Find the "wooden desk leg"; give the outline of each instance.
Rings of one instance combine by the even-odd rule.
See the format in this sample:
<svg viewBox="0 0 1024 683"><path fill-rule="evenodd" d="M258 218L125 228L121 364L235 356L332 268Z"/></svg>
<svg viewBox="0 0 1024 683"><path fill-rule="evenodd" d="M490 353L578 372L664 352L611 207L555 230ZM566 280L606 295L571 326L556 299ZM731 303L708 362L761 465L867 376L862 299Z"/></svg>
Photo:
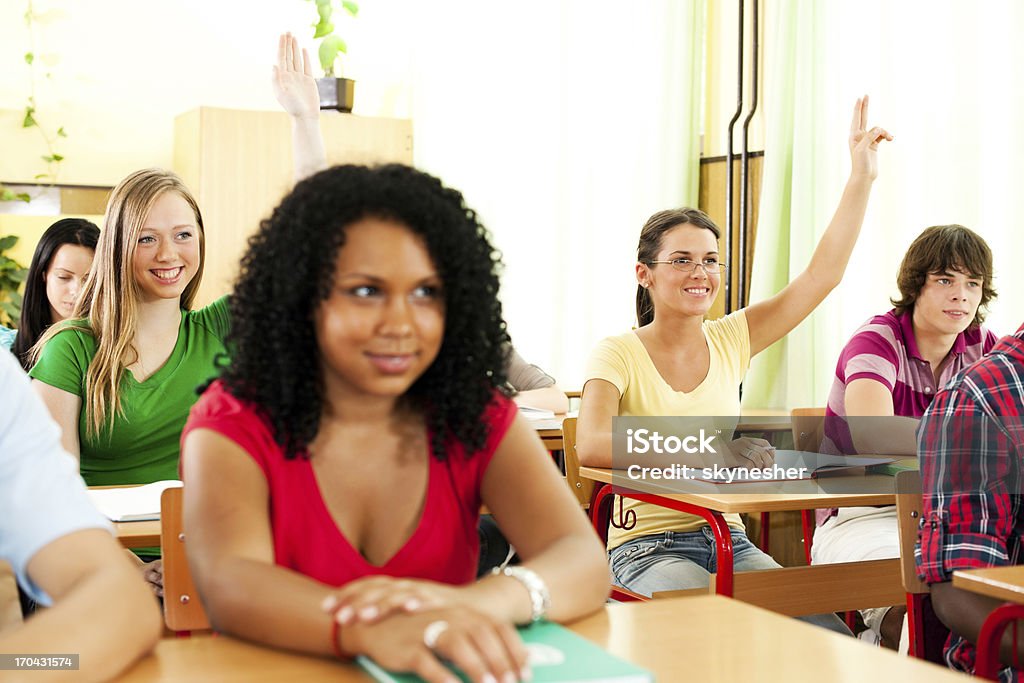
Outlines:
<svg viewBox="0 0 1024 683"><path fill-rule="evenodd" d="M1020 619L1024 619L1024 605L1012 603L1005 603L994 610L984 621L978 637L975 671L976 676L993 681L998 680L998 672L1002 667L999 657L999 647L1003 632L1008 625Z"/></svg>

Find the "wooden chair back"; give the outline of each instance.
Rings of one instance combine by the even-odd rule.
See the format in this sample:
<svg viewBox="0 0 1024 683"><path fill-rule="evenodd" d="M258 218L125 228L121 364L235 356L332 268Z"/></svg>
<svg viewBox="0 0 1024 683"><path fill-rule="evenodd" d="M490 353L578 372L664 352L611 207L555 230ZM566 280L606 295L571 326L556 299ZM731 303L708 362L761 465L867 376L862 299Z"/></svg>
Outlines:
<svg viewBox="0 0 1024 683"><path fill-rule="evenodd" d="M206 630L211 628L192 579L186 556L185 535L183 529L183 487L165 489L161 497L161 544L163 556L164 596L164 617L167 628L175 632Z"/></svg>
<svg viewBox="0 0 1024 683"><path fill-rule="evenodd" d="M906 471L897 473L895 480L896 501L900 550L901 571L904 588L908 594L925 594L930 592L929 586L918 578L914 552L922 510L922 492L920 471Z"/></svg>
<svg viewBox="0 0 1024 683"><path fill-rule="evenodd" d="M818 451L824 436L824 426L825 408L798 408L792 409L790 414L791 418L793 441L795 450L806 451Z"/></svg>
<svg viewBox="0 0 1024 683"><path fill-rule="evenodd" d="M581 478L579 474L580 462L576 447L577 417L568 417L563 420L562 425L563 445L566 479L567 483L583 509L589 508L594 486L594 481Z"/></svg>
<svg viewBox="0 0 1024 683"><path fill-rule="evenodd" d="M896 501L902 581L906 592L909 645L909 655L937 663L943 663L943 647L949 631L936 615L931 605L929 586L918 577L914 553L923 508L921 475L919 471L898 472L895 478Z"/></svg>

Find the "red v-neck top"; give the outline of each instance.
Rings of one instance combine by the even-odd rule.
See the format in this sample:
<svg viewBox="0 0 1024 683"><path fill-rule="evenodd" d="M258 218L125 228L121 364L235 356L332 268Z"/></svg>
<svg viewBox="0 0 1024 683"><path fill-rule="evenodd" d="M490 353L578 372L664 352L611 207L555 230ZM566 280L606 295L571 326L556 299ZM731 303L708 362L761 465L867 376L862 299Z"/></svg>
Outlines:
<svg viewBox="0 0 1024 683"><path fill-rule="evenodd" d="M517 414L515 404L498 393L481 418L491 428L484 448L469 458L460 443L450 443L444 463L430 456L427 492L420 522L403 546L382 566L371 565L338 529L323 499L309 459L287 459L274 440L271 427L254 406L236 399L219 381L214 383L195 404L182 434L182 440L194 429L211 429L234 441L254 459L265 475L269 490L269 509L276 563L332 586L340 586L364 576L377 575L420 578L453 584L464 584L475 580L479 550L477 526L481 502L480 489L484 475L497 447Z"/></svg>

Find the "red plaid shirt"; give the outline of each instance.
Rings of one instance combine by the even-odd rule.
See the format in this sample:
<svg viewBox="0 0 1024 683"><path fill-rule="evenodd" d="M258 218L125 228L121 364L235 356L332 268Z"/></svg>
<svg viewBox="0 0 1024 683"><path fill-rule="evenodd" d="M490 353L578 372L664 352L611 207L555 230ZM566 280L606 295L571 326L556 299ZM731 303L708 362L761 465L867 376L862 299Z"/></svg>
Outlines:
<svg viewBox="0 0 1024 683"><path fill-rule="evenodd" d="M915 554L920 576L928 583L949 581L954 570L1022 563L1021 545L1024 535L1024 405L1024 325L1015 334L1001 339L988 355L974 363L937 395L924 416L917 436L923 486L923 515ZM958 670L973 672L975 653L972 645L953 633L946 645L947 664Z"/></svg>

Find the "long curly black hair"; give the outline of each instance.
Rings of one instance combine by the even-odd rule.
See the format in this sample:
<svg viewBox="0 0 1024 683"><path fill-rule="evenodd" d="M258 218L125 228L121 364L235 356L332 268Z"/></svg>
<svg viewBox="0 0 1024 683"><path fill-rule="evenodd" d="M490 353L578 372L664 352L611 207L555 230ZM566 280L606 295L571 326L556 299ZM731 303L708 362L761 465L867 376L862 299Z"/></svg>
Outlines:
<svg viewBox="0 0 1024 683"><path fill-rule="evenodd" d="M287 458L308 457L308 446L318 432L323 400L323 385L313 319L316 308L331 292L338 249L345 243L345 227L367 217L396 220L421 237L442 280L445 305L445 332L438 357L401 398L401 405L422 413L430 430L433 456L445 460L445 444L454 437L471 454L482 448L488 433L480 417L506 379L505 362L509 339L498 298L500 261L486 231L458 191L444 187L437 178L403 165L365 166L343 165L325 170L299 183L252 236L230 304L233 328L229 339L232 360L220 377L230 392L238 398L257 404L265 413Z"/></svg>

